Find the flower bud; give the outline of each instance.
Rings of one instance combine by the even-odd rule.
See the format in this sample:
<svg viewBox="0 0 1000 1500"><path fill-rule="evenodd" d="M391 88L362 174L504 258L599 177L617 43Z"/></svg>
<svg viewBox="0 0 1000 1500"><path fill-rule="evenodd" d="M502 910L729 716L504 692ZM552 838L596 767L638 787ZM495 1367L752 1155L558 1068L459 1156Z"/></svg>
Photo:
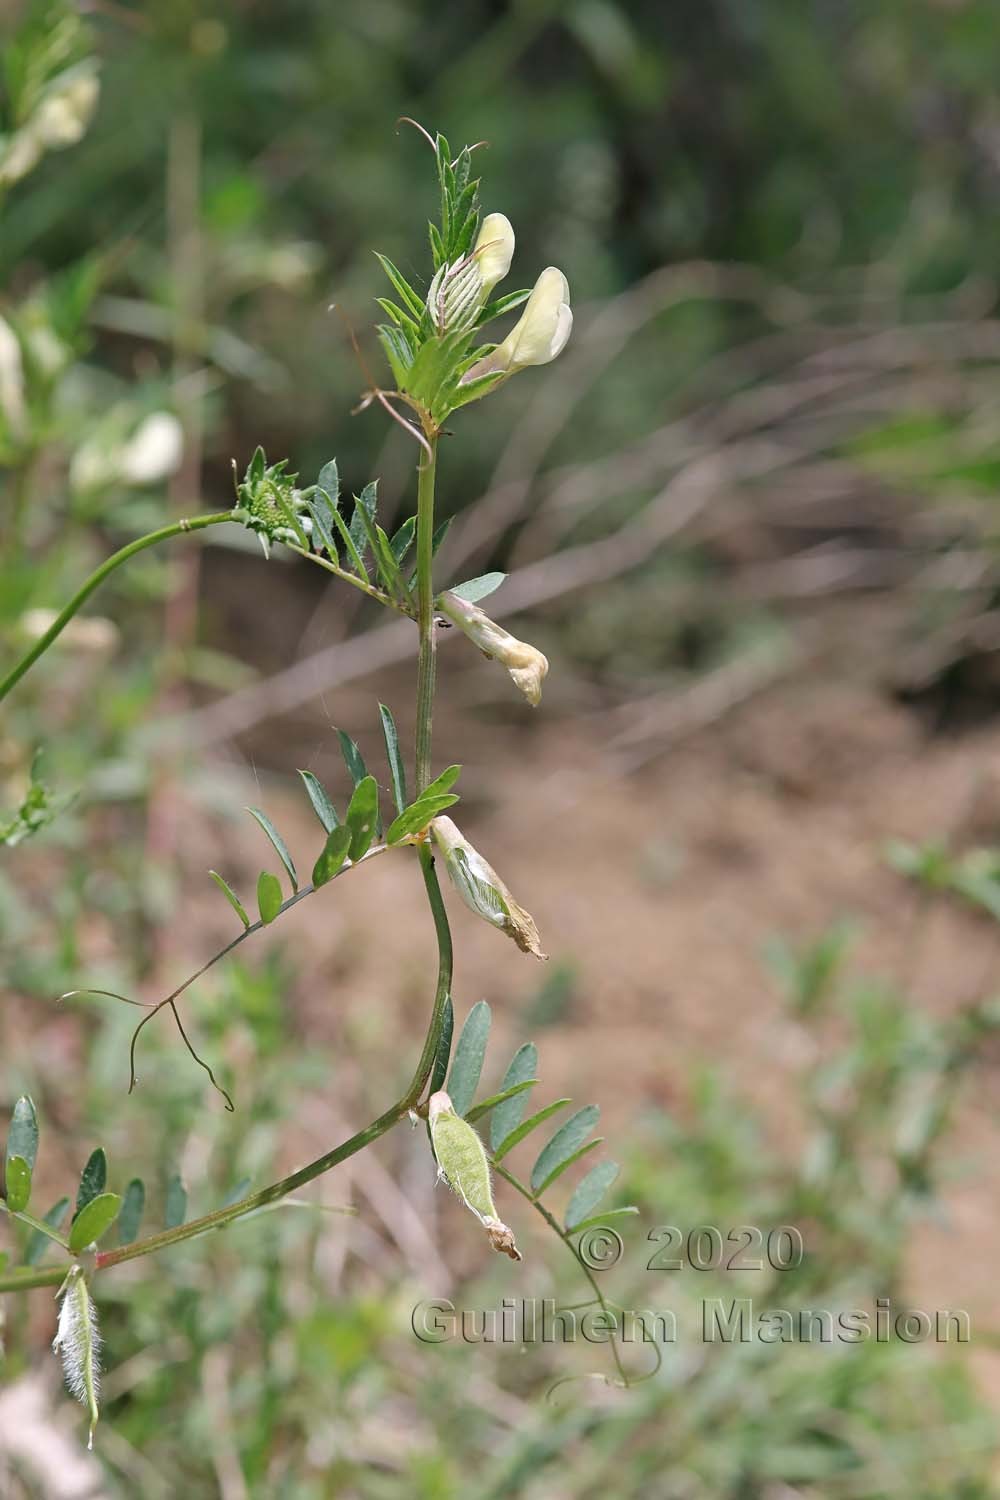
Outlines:
<svg viewBox="0 0 1000 1500"><path fill-rule="evenodd" d="M537 927L531 915L515 901L510 891L489 864L465 838L451 818L440 816L432 820L430 827L443 858L451 881L470 910L512 938L520 949L541 959L548 958L541 948Z"/></svg>
<svg viewBox="0 0 1000 1500"><path fill-rule="evenodd" d="M516 1260L522 1260L512 1232L497 1216L492 1196L489 1165L483 1143L474 1128L456 1114L449 1095L442 1090L430 1096L428 1118L432 1143L440 1174L484 1226L492 1247Z"/></svg>
<svg viewBox="0 0 1000 1500"><path fill-rule="evenodd" d="M451 622L459 626L487 657L499 660L507 669L512 679L532 706L537 706L541 700L542 682L548 671L548 660L541 651L511 635L475 605L455 594L447 591L440 595L437 601L438 608Z"/></svg>
<svg viewBox="0 0 1000 1500"><path fill-rule="evenodd" d="M433 278L426 303L438 335L472 328L492 288L508 273L514 249L514 232L507 217L495 212L484 219L473 250L466 256L448 265L441 266Z"/></svg>
<svg viewBox="0 0 1000 1500"><path fill-rule="evenodd" d="M508 274L513 256L515 244L514 232L509 220L502 213L491 213L484 218L472 253L477 263L483 288L486 295Z"/></svg>

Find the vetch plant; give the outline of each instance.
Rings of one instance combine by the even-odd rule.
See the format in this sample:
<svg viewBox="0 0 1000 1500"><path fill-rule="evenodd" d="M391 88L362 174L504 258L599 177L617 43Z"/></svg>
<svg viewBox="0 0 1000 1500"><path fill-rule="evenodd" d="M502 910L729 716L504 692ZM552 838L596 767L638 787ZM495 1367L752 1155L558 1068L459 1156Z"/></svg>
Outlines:
<svg viewBox="0 0 1000 1500"><path fill-rule="evenodd" d="M440 193L440 218L429 226L432 266L426 293L417 290L385 256L379 257L394 295L378 299L387 319L378 332L396 387L369 386L360 405L379 404L417 445L416 511L390 536L379 522L377 481L365 484L346 514L336 460L325 463L314 483L302 486L286 460L270 463L258 447L237 486L233 508L172 522L125 545L99 566L0 681L0 700L8 695L112 572L148 547L226 523L242 525L258 537L266 557L281 546L414 623L417 638L416 725L412 762L407 764L390 708L378 705L394 805L382 809L378 783L351 737L339 730L340 746L353 789L344 807L309 770L299 774L323 834L308 882L303 882L284 840L264 810L249 809L275 854L281 872L261 870L255 891L257 915L218 870L209 872L241 923L238 935L142 1017L131 1039L131 1089L136 1084L136 1054L144 1027L165 1008L171 1012L185 1043L232 1109L233 1100L190 1040L179 1010L179 999L197 978L295 905L377 856L401 852L418 865L437 940L437 972L422 1048L407 1090L366 1127L284 1179L190 1220L179 1178L169 1184L160 1231L139 1238L147 1194L137 1178L120 1194L107 1190L107 1159L99 1147L86 1162L67 1231L68 1195L37 1217L31 1207L39 1134L35 1108L26 1096L15 1107L6 1145L2 1208L21 1235L12 1265L0 1260L0 1292L60 1285L58 1343L70 1387L97 1420L99 1341L95 1301L104 1272L215 1229L280 1200L371 1144L406 1117L425 1118L439 1173L480 1221L494 1249L520 1260L513 1233L496 1212L491 1171L523 1197L570 1249L618 1172L604 1161L579 1182L562 1222L541 1199L569 1168L602 1143L591 1135L600 1113L591 1105L574 1112L543 1146L525 1182L507 1167L507 1154L571 1102L563 1097L524 1117L528 1094L537 1082L537 1053L531 1042L518 1049L496 1091L477 1102L490 1024L490 1008L482 1001L469 1012L452 1056L452 939L436 863L438 854L465 904L530 954L544 958L535 922L449 815L459 801L457 764L433 774L432 740L438 629L453 622L488 656L500 661L531 704L538 704L548 663L542 653L496 626L477 604L504 580L499 572L436 590L433 561L445 530L434 518L438 451L445 424L459 408L482 398L517 371L556 358L573 325L566 279L555 267L544 270L532 290L492 297L513 262L515 232L500 212L480 218L471 147L453 157L447 141L418 127L434 152ZM6 840L14 844L55 813L49 793L33 776L33 787ZM489 341L487 326L525 303L521 318L500 345ZM606 1302L589 1269L582 1267L600 1306ZM488 1147L475 1125L490 1115ZM612 1344L619 1380L626 1381L616 1345ZM55 1247L59 1263L44 1263Z"/></svg>

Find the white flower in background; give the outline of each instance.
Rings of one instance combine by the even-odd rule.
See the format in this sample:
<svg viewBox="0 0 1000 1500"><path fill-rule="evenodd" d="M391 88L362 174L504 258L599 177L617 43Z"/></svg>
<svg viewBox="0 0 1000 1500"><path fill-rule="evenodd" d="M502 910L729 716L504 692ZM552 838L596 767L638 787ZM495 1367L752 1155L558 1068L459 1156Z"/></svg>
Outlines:
<svg viewBox="0 0 1000 1500"><path fill-rule="evenodd" d="M8 138L0 149L0 184L7 185L17 182L31 171L46 151L62 149L75 144L82 138L92 118L99 94L99 82L94 62L87 60L55 77L47 87L37 107L21 127Z"/></svg>
<svg viewBox="0 0 1000 1500"><path fill-rule="evenodd" d="M430 827L444 860L450 879L469 909L512 938L521 950L542 959L548 957L541 949L537 927L531 915L515 901L510 891L488 863L462 834L453 820L446 816L440 816L432 820Z"/></svg>
<svg viewBox="0 0 1000 1500"><path fill-rule="evenodd" d="M26 420L24 396L23 368L21 350L17 337L8 323L0 317L0 413L11 434L16 437L24 431Z"/></svg>
<svg viewBox="0 0 1000 1500"><path fill-rule="evenodd" d="M486 656L500 661L507 669L513 681L532 706L537 706L541 698L542 682L548 671L549 662L541 651L511 635L475 605L446 590L437 600L437 606L443 614L463 631Z"/></svg>
<svg viewBox="0 0 1000 1500"><path fill-rule="evenodd" d="M124 423L120 411L111 415L111 422L93 432L74 454L69 469L70 483L75 492L85 493L113 485L142 485L158 483L177 469L183 455L183 430L176 416L166 411L154 412L145 417L128 438L123 440L121 433Z"/></svg>
<svg viewBox="0 0 1000 1500"><path fill-rule="evenodd" d="M182 426L177 417L170 412L160 411L151 414L143 420L122 451L119 471L126 482L137 485L150 484L162 480L176 470L182 460L184 439Z"/></svg>
<svg viewBox="0 0 1000 1500"><path fill-rule="evenodd" d="M438 333L451 332L473 326L491 290L509 271L514 249L514 233L509 221L503 214L491 213L483 220L475 245L469 255L447 266L440 267L433 279L427 296L427 305Z"/></svg>
<svg viewBox="0 0 1000 1500"><path fill-rule="evenodd" d="M48 89L31 121L31 127L44 149L61 149L77 143L83 136L92 118L99 95L99 84L95 68L89 61L59 76Z"/></svg>
<svg viewBox="0 0 1000 1500"><path fill-rule="evenodd" d="M100 616L76 616L66 624L60 634L60 646L74 648L86 653L100 654L108 652L115 647L119 639L119 629L110 619ZM26 611L21 615L19 623L21 633L27 640L39 640L55 623L58 617L57 611L44 608L34 608Z"/></svg>

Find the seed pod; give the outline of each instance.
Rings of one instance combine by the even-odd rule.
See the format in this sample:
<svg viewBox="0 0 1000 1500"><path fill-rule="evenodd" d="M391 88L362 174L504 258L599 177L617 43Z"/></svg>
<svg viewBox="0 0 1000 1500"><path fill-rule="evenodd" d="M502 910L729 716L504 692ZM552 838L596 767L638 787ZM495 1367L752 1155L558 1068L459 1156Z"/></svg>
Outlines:
<svg viewBox="0 0 1000 1500"><path fill-rule="evenodd" d="M66 1383L72 1395L87 1407L90 1421L88 1448L92 1449L94 1432L99 1416L100 1347L101 1343L96 1311L82 1266L73 1265L57 1295L61 1298L57 1330L52 1348L61 1354Z"/></svg>
<svg viewBox="0 0 1000 1500"><path fill-rule="evenodd" d="M542 959L548 958L541 948L538 930L529 912L519 905L495 871L462 834L451 818L440 816L432 820L430 827L443 857L452 882L470 909L513 939L521 950Z"/></svg>
<svg viewBox="0 0 1000 1500"><path fill-rule="evenodd" d="M432 1142L440 1174L483 1225L492 1248L516 1260L522 1260L512 1232L497 1216L492 1196L489 1165L482 1141L473 1127L455 1113L450 1097L445 1091L439 1091L430 1097L428 1115Z"/></svg>

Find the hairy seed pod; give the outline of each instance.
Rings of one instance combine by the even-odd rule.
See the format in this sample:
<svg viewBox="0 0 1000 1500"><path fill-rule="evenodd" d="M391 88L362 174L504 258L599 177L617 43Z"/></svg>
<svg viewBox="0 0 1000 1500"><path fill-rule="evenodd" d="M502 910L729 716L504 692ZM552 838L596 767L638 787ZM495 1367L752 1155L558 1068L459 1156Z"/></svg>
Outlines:
<svg viewBox="0 0 1000 1500"><path fill-rule="evenodd" d="M478 1134L470 1124L456 1114L449 1096L444 1090L430 1096L428 1115L432 1142L440 1174L483 1225L492 1248L517 1260L521 1260L512 1231L499 1219L493 1202L489 1166L484 1146Z"/></svg>
<svg viewBox="0 0 1000 1500"><path fill-rule="evenodd" d="M94 1430L99 1418L100 1349L101 1343L96 1311L82 1266L75 1265L70 1270L57 1295L61 1298L57 1330L52 1348L61 1354L66 1383L72 1395L87 1407L90 1421L88 1448L93 1449Z"/></svg>

